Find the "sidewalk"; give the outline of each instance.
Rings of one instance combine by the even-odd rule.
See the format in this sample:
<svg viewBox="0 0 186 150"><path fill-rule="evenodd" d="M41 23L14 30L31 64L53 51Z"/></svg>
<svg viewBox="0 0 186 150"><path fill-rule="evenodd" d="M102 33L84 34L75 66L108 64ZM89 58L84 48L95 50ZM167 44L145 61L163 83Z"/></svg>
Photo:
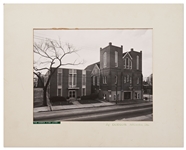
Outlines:
<svg viewBox="0 0 186 150"><path fill-rule="evenodd" d="M87 108L97 107L110 106L115 105L115 103L107 102L101 102L103 103L99 103L85 104L70 105L55 106L52 106L52 110L54 111L59 110L65 110L72 109ZM34 108L34 112L43 112L50 111L50 108L46 106L47 107L40 107Z"/></svg>
<svg viewBox="0 0 186 150"><path fill-rule="evenodd" d="M83 108L89 108L98 107L111 106L116 105L116 102L115 101L109 102L103 101L100 101L101 103L84 104L82 104L78 103L80 102L74 103L74 105L66 105L56 106L52 106L52 110L54 111L61 110L76 109ZM125 105L136 104L143 103L147 103L150 101L136 100L126 100L124 101L118 101L117 105ZM34 108L34 112L43 112L50 111L50 108L46 106L47 107L40 107Z"/></svg>

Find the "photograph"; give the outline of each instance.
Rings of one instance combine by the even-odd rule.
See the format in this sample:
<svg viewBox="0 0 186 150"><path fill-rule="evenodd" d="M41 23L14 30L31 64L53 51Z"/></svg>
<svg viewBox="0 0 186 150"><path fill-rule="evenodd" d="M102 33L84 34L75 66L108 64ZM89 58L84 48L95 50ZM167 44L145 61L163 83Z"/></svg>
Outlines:
<svg viewBox="0 0 186 150"><path fill-rule="evenodd" d="M34 57L33 64L33 123L37 124L42 122L46 123L59 123L63 121L149 121L153 121L153 92L152 49L152 39L153 29L149 28L144 28L128 29L123 28L107 29L70 29L55 28L47 29L33 29L33 53Z"/></svg>
<svg viewBox="0 0 186 150"><path fill-rule="evenodd" d="M4 11L4 99L3 103L4 113L3 119L4 147L126 147L184 147L184 141L184 63L184 4L178 4L105 4L91 4L4 4Z"/></svg>

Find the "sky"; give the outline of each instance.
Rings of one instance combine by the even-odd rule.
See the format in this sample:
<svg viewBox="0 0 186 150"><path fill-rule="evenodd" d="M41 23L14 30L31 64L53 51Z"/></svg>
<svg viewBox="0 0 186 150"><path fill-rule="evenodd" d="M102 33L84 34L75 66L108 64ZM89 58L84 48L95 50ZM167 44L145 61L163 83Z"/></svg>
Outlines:
<svg viewBox="0 0 186 150"><path fill-rule="evenodd" d="M93 63L100 61L100 48L104 48L104 47L108 46L109 42L111 42L113 46L114 45L119 47L123 44L123 52L130 51L131 47L132 48L136 51L142 51L142 72L144 77L146 77L152 74L152 29L126 29L92 30L87 30L83 29L85 30L34 30L34 42L38 43L45 40L47 38L53 40L61 41L62 45L66 43L72 44L74 48L78 50L77 54L73 55L70 55L63 59L63 63L69 62L73 62L77 59L80 62L84 61L83 62L85 63L79 65L73 66L63 66L63 68L85 69L87 66ZM38 56L34 55L34 61L39 61Z"/></svg>

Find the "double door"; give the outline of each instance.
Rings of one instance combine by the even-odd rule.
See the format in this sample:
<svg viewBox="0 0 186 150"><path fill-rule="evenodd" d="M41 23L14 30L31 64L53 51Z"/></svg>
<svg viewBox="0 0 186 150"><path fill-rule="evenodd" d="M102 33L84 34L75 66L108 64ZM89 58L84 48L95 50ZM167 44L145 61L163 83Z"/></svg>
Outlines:
<svg viewBox="0 0 186 150"><path fill-rule="evenodd" d="M76 98L76 91L74 90L69 90L68 94L69 98Z"/></svg>

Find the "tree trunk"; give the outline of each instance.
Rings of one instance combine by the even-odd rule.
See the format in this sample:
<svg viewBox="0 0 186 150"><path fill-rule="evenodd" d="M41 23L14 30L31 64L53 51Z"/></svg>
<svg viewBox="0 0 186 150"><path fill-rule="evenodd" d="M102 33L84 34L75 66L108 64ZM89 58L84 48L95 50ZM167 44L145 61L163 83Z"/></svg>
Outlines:
<svg viewBox="0 0 186 150"><path fill-rule="evenodd" d="M47 96L46 93L47 95L46 91L47 92L46 88L43 88L43 105L46 106L47 106Z"/></svg>

